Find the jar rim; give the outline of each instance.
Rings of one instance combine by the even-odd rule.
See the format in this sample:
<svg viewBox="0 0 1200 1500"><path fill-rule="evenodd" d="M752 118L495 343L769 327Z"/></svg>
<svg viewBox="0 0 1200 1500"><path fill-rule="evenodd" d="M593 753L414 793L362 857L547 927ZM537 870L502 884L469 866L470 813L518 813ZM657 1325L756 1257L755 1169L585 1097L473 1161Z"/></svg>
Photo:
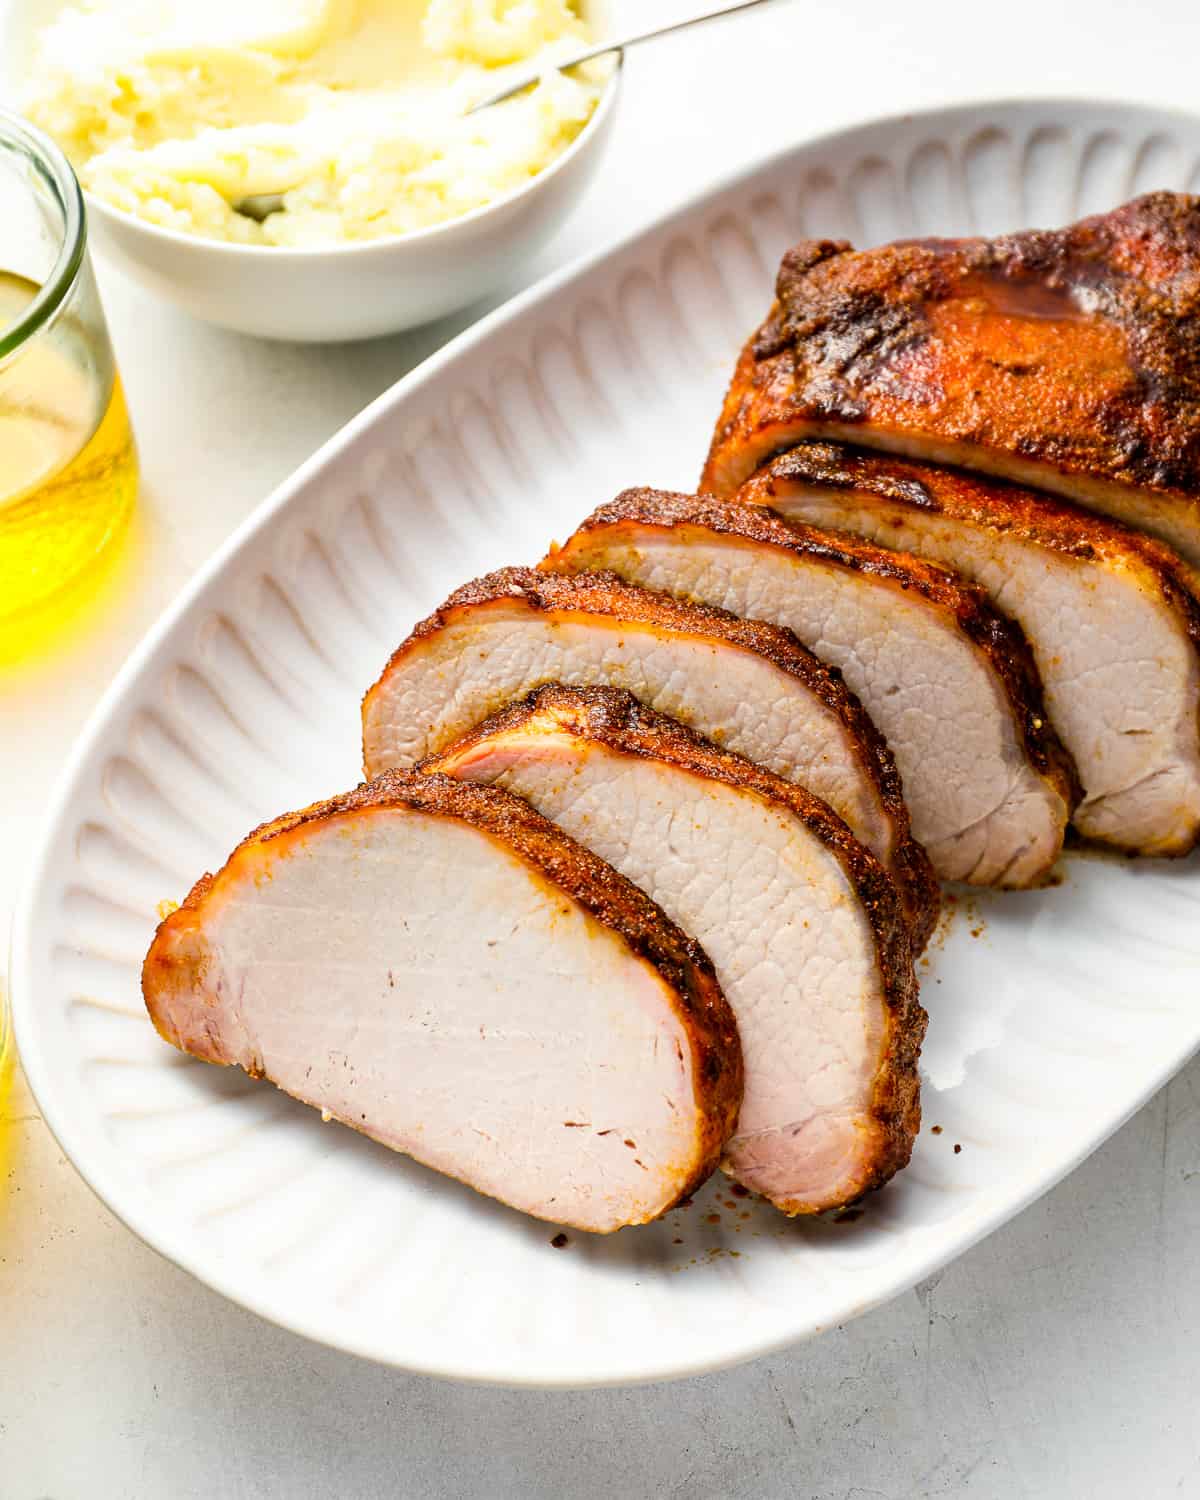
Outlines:
<svg viewBox="0 0 1200 1500"><path fill-rule="evenodd" d="M0 107L0 148L14 148L30 162L56 199L63 216L63 237L57 258L37 294L16 322L0 330L0 361L19 348L52 319L72 289L84 259L86 248L86 219L82 194L75 174L63 152L49 137L14 113Z"/></svg>

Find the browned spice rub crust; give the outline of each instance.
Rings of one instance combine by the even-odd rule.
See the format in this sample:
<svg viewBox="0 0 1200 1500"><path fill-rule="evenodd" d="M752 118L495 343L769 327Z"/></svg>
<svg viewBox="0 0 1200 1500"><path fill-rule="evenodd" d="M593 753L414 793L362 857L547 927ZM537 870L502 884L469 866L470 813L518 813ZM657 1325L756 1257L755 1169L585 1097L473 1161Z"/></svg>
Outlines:
<svg viewBox="0 0 1200 1500"><path fill-rule="evenodd" d="M498 788L482 787L412 770L394 770L351 791L261 825L238 845L217 875L206 874L198 880L180 907L159 925L143 965L142 984L145 1005L158 1032L175 1047L181 1045L158 1001L174 981L181 961L204 947L198 942L205 903L212 889L253 863L264 845L293 836L310 824L400 807L466 823L494 839L613 932L659 972L678 1004L679 1018L691 1042L697 1111L703 1123L697 1168L678 1196L685 1197L715 1170L735 1125L743 1091L743 1062L735 1018L720 988L709 957L635 885L518 798ZM212 1063L229 1063L215 1047L209 1054L184 1048ZM196 971L195 985L203 985L203 971Z"/></svg>
<svg viewBox="0 0 1200 1500"><path fill-rule="evenodd" d="M491 737L521 727L537 715L550 712L564 731L608 746L622 754L663 761L753 795L784 809L804 823L836 856L868 916L874 936L887 1013L886 1038L873 1085L870 1112L875 1138L859 1184L848 1200L881 1186L907 1164L920 1123L919 1054L927 1023L914 970L912 933L892 879L826 804L803 789L735 753L724 750L680 723L651 709L623 690L609 687L568 688L553 683L498 712L459 740L446 754L454 754ZM435 771L441 757L433 756L424 765ZM815 1206L797 1205L792 1212L813 1212Z"/></svg>
<svg viewBox="0 0 1200 1500"><path fill-rule="evenodd" d="M912 837L910 820L894 758L869 716L835 671L825 666L788 630L699 603L689 603L629 584L607 571L571 573L568 549L553 551L537 570L523 567L502 568L458 588L437 611L418 624L393 655L379 680L364 698L364 720L369 713L373 696L416 643L452 624L457 611L518 596L536 610L561 611L576 609L693 634L700 632L763 656L798 680L848 726L856 744L862 747L862 770L872 778L893 829L894 869L901 879L918 950L930 939L940 908L940 888L923 847Z"/></svg>
<svg viewBox="0 0 1200 1500"><path fill-rule="evenodd" d="M1076 558L1119 561L1132 555L1154 574L1164 599L1184 620L1189 637L1200 650L1200 601L1193 589L1191 572L1171 547L1124 524L1052 496L1017 485L973 475L965 471L856 449L847 445L811 440L802 442L770 462L739 490L737 498L754 503L769 503L775 483L797 483L825 489L865 494L895 505L965 520Z"/></svg>
<svg viewBox="0 0 1200 1500"><path fill-rule="evenodd" d="M784 427L855 441L852 428L909 434L974 448L984 460L988 452L1035 465L1048 475L1076 476L1185 503L1192 525L1200 527L1200 198L1158 191L1061 230L1023 232L992 239L912 240L857 253L844 241L805 241L786 253L778 274L775 306L743 352L712 443L701 486L727 494L787 438Z"/></svg>
<svg viewBox="0 0 1200 1500"><path fill-rule="evenodd" d="M690 528L776 547L883 580L905 593L915 593L936 604L968 639L985 654L1005 692L1022 735L1025 752L1032 765L1056 785L1069 809L1077 805L1082 793L1074 764L1050 725L1044 710L1040 678L1021 628L995 610L982 589L921 558L881 548L848 534L825 531L783 518L769 509L770 470L763 475L759 502L632 488L595 511L554 556L569 559L576 538L584 548L588 532L624 523L685 533Z"/></svg>
<svg viewBox="0 0 1200 1500"><path fill-rule="evenodd" d="M549 611L577 610L614 616L632 622L719 637L740 648L766 656L781 669L802 680L808 689L842 716L855 715L868 733L875 733L868 717L844 684L789 631L763 622L751 621L706 604L687 602L629 584L612 571L567 572L569 542L565 548L555 548L537 568L516 566L499 569L471 581L454 591L437 610L417 624L389 661L379 681L387 677L392 666L400 662L414 644L453 623L455 612L510 598L521 598L533 609ZM881 775L890 776L898 789L899 779L885 746L882 751ZM607 508L603 507L584 523L585 527ZM378 681L365 696L369 699L379 686Z"/></svg>

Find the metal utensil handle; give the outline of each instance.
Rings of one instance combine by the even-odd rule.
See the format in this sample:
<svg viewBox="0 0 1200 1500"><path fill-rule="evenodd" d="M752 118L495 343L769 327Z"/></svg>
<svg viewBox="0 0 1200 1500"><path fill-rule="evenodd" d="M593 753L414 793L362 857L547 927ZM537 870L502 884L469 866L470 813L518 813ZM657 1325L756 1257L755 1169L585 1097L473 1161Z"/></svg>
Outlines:
<svg viewBox="0 0 1200 1500"><path fill-rule="evenodd" d="M738 3L707 11L649 30L599 44L559 65L556 70L574 66L614 51L618 51L684 29L766 3L768 0L738 0Z"/></svg>
<svg viewBox="0 0 1200 1500"><path fill-rule="evenodd" d="M769 2L767 0L738 0L738 2L672 22L653 29L605 41L553 65L547 72L562 72L610 53L623 51L635 45L706 22L719 19ZM472 114L500 102L535 84L542 74L529 75L476 103L467 113Z"/></svg>

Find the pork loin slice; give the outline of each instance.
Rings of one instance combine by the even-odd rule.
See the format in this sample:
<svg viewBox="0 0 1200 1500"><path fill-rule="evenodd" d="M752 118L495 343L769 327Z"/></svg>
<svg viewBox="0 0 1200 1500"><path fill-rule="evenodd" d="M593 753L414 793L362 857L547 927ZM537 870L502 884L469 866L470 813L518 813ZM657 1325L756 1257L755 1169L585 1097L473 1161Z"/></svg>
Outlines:
<svg viewBox="0 0 1200 1500"><path fill-rule="evenodd" d="M412 764L448 745L490 714L545 683L617 686L723 745L804 786L830 804L897 879L914 927L914 939L923 946L936 919L938 895L928 861L912 836L895 765L866 714L843 685L787 632L635 589L610 576L574 578L511 567L461 588L402 644L363 703L364 759L368 777L392 766Z"/></svg>
<svg viewBox="0 0 1200 1500"><path fill-rule="evenodd" d="M802 444L761 470L739 493L739 498L770 506L787 518L846 531L947 564L985 588L995 605L1022 625L1040 671L1049 718L1078 767L1085 797L1072 815L1075 827L1088 838L1141 854L1185 854L1200 836L1200 609L1179 558L1165 545L1078 507L997 482L826 444Z"/></svg>
<svg viewBox="0 0 1200 1500"><path fill-rule="evenodd" d="M790 1213L810 1213L844 1205L885 1181L907 1162L920 1119L917 1057L926 1019L917 998L910 937L892 880L828 808L801 788L714 746L618 690L547 687L490 720L427 765L434 770L514 791L629 877L704 945L737 1020L745 1061L745 1092L738 1128L726 1148L725 1170Z"/></svg>
<svg viewBox="0 0 1200 1500"><path fill-rule="evenodd" d="M1050 490L1162 538L1200 567L1200 198L1156 192L1057 232L1033 231L993 239L917 240L855 253L846 242L806 241L786 254L778 275L776 305L742 354L713 441L701 488L730 494L768 457L804 437L840 439L936 462L952 463Z"/></svg>
<svg viewBox="0 0 1200 1500"><path fill-rule="evenodd" d="M237 1066L395 1149L533 1216L600 1233L651 1220L698 1185L716 1166L735 1121L743 1086L737 1029L706 956L641 891L514 796L445 779L398 771L342 797L281 818L247 837L216 876L205 876L158 930L143 968L143 990L150 1017L166 1041L206 1061Z"/></svg>
<svg viewBox="0 0 1200 1500"><path fill-rule="evenodd" d="M992 610L981 591L926 562L848 538L790 524L758 506L637 489L600 508L543 566L573 572L606 567L632 582L785 626L842 675L884 735L896 759L916 834L942 878L983 885L1026 886L1044 878L1059 853L1075 793L1070 765L1046 723L1035 669L1020 631Z"/></svg>

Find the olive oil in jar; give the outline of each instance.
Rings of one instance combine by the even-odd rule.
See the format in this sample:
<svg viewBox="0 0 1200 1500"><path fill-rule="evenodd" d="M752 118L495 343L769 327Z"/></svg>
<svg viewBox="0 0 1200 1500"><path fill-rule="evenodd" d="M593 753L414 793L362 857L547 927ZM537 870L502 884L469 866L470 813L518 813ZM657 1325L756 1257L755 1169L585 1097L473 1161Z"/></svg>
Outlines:
<svg viewBox="0 0 1200 1500"><path fill-rule="evenodd" d="M31 339L0 364L0 648L27 633L32 610L44 628L55 625L55 601L66 585L78 579L125 527L132 511L137 485L136 453L119 379L110 367L97 369L97 356L84 330L64 319L55 329ZM37 284L22 277L0 270L0 333L21 318L39 291Z"/></svg>

